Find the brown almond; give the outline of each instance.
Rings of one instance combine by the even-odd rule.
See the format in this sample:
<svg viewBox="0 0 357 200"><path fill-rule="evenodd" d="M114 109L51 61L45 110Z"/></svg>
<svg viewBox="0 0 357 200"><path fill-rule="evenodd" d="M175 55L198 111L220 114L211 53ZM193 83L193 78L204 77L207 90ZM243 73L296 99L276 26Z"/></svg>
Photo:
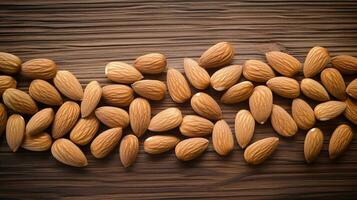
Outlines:
<svg viewBox="0 0 357 200"><path fill-rule="evenodd" d="M124 107L130 105L130 104L134 98L134 93L132 88L126 85L116 84L111 84L113 85L108 85L103 87L102 90L102 98L106 104L107 103L109 105L119 107Z"/></svg>
<svg viewBox="0 0 357 200"><path fill-rule="evenodd" d="M304 154L306 162L309 163L313 162L317 157L320 153L323 146L323 135L322 131L318 128L312 128L307 134L305 138L304 145Z"/></svg>
<svg viewBox="0 0 357 200"><path fill-rule="evenodd" d="M115 107L109 106L104 106L100 107L95 110L95 114L96 116L99 120L101 122L105 125L111 128L119 127L126 128L129 124L129 114L123 109Z"/></svg>
<svg viewBox="0 0 357 200"><path fill-rule="evenodd" d="M27 114L31 115L36 113L38 110L38 108L35 102L31 97L29 94L20 90L12 88L8 88L2 95L4 104L9 108L16 112L23 114Z"/></svg>
<svg viewBox="0 0 357 200"><path fill-rule="evenodd" d="M180 127L180 131L182 135L189 137L199 137L206 136L211 134L213 130L214 124L210 121L202 117L195 115L186 115L183 119L181 124Z"/></svg>
<svg viewBox="0 0 357 200"><path fill-rule="evenodd" d="M166 58L163 54L157 53L150 53L141 56L136 59L134 63L134 67L142 73L145 74L157 74L161 73L165 70L167 63Z"/></svg>
<svg viewBox="0 0 357 200"><path fill-rule="evenodd" d="M354 80L349 83L346 89L346 93L350 96L357 100L357 78L354 79Z"/></svg>
<svg viewBox="0 0 357 200"><path fill-rule="evenodd" d="M338 55L340 56L336 56L331 59L332 66L339 70L342 74L350 75L355 74L357 73L357 58L349 55Z"/></svg>
<svg viewBox="0 0 357 200"><path fill-rule="evenodd" d="M46 81L38 79L32 81L29 87L29 93L32 98L38 102L48 105L53 106L59 106L63 104L63 100L60 94L55 87Z"/></svg>
<svg viewBox="0 0 357 200"><path fill-rule="evenodd" d="M41 110L31 117L26 126L26 134L32 136L42 133L46 129L50 126L54 118L54 112L52 108L46 108Z"/></svg>
<svg viewBox="0 0 357 200"><path fill-rule="evenodd" d="M182 115L180 110L176 108L168 108L158 113L151 119L148 129L151 131L160 132L167 131L173 129L177 127L181 124L182 120Z"/></svg>
<svg viewBox="0 0 357 200"><path fill-rule="evenodd" d="M197 62L194 60L190 58L184 58L184 68L185 74L192 86L199 90L203 90L207 88L209 86L210 82L210 77L207 71L203 67L199 66Z"/></svg>
<svg viewBox="0 0 357 200"><path fill-rule="evenodd" d="M226 121L222 120L220 120L216 122L213 129L212 136L213 147L214 149L219 155L224 156L228 155L233 149L234 147L234 140L233 135L229 126Z"/></svg>
<svg viewBox="0 0 357 200"><path fill-rule="evenodd" d="M180 140L180 139L174 136L164 135L154 135L156 136L152 136L146 139L144 143L144 151L149 154L160 154L169 151L174 148Z"/></svg>
<svg viewBox="0 0 357 200"><path fill-rule="evenodd" d="M28 78L33 79L42 79L46 80L54 78L57 72L57 66L55 62L49 59L41 58L39 59L33 59L26 62L21 65L21 75Z"/></svg>
<svg viewBox="0 0 357 200"><path fill-rule="evenodd" d="M283 136L288 137L294 136L297 133L298 129L296 122L294 120L286 110L280 106L276 105L273 105L273 107L271 115L271 122L272 126L277 133Z"/></svg>
<svg viewBox="0 0 357 200"><path fill-rule="evenodd" d="M275 137L269 137L255 142L247 147L244 153L244 157L245 161L249 164L256 165L263 163L265 160L271 156L277 147L279 142L279 138Z"/></svg>
<svg viewBox="0 0 357 200"><path fill-rule="evenodd" d="M267 81L267 86L276 94L283 97L288 98L295 98L299 96L300 94L300 86L298 82L294 79L286 77L275 77Z"/></svg>
<svg viewBox="0 0 357 200"><path fill-rule="evenodd" d="M205 68L211 68L224 66L229 64L232 62L235 52L234 48L233 47L230 43L226 42L221 42L212 46L203 53L199 59L199 65Z"/></svg>
<svg viewBox="0 0 357 200"><path fill-rule="evenodd" d="M342 76L338 70L333 68L327 68L323 70L320 75L321 81L324 86L330 94L340 100L345 100L347 96L345 90L346 92L346 87L345 82Z"/></svg>
<svg viewBox="0 0 357 200"><path fill-rule="evenodd" d="M125 168L126 168L132 165L136 160L139 150L139 143L138 138L134 135L131 134L124 137L121 142L120 145L119 151L120 157L121 162Z"/></svg>
<svg viewBox="0 0 357 200"><path fill-rule="evenodd" d="M257 60L246 60L243 69L243 76L247 79L251 81L258 82L265 82L274 77L275 77L275 74L271 67L267 64L261 61Z"/></svg>
<svg viewBox="0 0 357 200"><path fill-rule="evenodd" d="M143 78L143 75L134 67L126 63L122 62L109 62L105 67L105 73L108 79L112 81L117 83L130 84L140 80Z"/></svg>
<svg viewBox="0 0 357 200"><path fill-rule="evenodd" d="M7 120L8 117L6 108L4 104L0 103L0 137L4 131L6 126Z"/></svg>
<svg viewBox="0 0 357 200"><path fill-rule="evenodd" d="M20 58L12 54L4 52L0 52L0 72L6 74L13 74L17 73L20 69L21 65L22 62Z"/></svg>
<svg viewBox="0 0 357 200"><path fill-rule="evenodd" d="M14 152L16 152L21 145L25 134L25 122L24 118L20 115L16 114L13 114L8 118L6 126L6 137L7 143L10 149Z"/></svg>
<svg viewBox="0 0 357 200"><path fill-rule="evenodd" d="M81 85L78 80L71 72L64 70L59 70L53 80L54 84L59 91L64 95L69 98L73 100L78 101L82 100L83 96L83 90Z"/></svg>
<svg viewBox="0 0 357 200"><path fill-rule="evenodd" d="M83 98L81 104L81 114L82 118L89 117L87 116L91 115L97 106L101 98L102 94L102 89L100 85L97 81L92 81L85 87Z"/></svg>
<svg viewBox="0 0 357 200"><path fill-rule="evenodd" d="M52 137L47 133L43 132L34 136L25 135L23 142L21 146L23 148L30 151L46 151L51 148L52 142Z"/></svg>
<svg viewBox="0 0 357 200"><path fill-rule="evenodd" d="M131 103L129 107L129 115L131 128L133 132L137 137L141 137L145 133L149 126L151 118L151 108L150 104L146 99L140 98L135 98Z"/></svg>
<svg viewBox="0 0 357 200"><path fill-rule="evenodd" d="M17 82L13 77L5 75L0 75L0 97L3 94L6 89L11 88L16 88L17 84Z"/></svg>
<svg viewBox="0 0 357 200"><path fill-rule="evenodd" d="M167 89L165 83L161 81L157 80L141 80L136 82L131 85L134 91L139 95L150 100L160 100L164 99L165 95Z"/></svg>
<svg viewBox="0 0 357 200"><path fill-rule="evenodd" d="M346 102L345 100L346 106L346 108L344 112L344 116L350 121L356 125L357 125L357 100L351 98L347 98Z"/></svg>
<svg viewBox="0 0 357 200"><path fill-rule="evenodd" d="M174 102L179 103L183 103L190 99L192 94L188 83L187 82L185 78L178 70L173 68L169 68L167 72L167 85L170 96Z"/></svg>
<svg viewBox="0 0 357 200"><path fill-rule="evenodd" d="M281 52L277 51L272 51L267 53L266 52L266 57L267 61L272 68L281 74L288 77L291 77L298 73L298 72L302 70L302 66L300 62L294 57L286 53Z"/></svg>
<svg viewBox="0 0 357 200"><path fill-rule="evenodd" d="M314 126L316 121L314 112L310 105L308 103L301 99L297 98L298 99L294 99L292 103L292 116L297 125L300 129L307 130L313 127Z"/></svg>
<svg viewBox="0 0 357 200"><path fill-rule="evenodd" d="M330 99L329 95L325 88L318 82L310 78L304 78L301 82L300 89L301 87L301 92L306 96L316 101L329 101Z"/></svg>
<svg viewBox="0 0 357 200"><path fill-rule="evenodd" d="M67 165L75 167L84 167L88 165L87 159L84 154L79 147L77 147L74 143L69 140L64 138L60 138L53 142L53 144L51 148L51 152L54 158L60 162Z"/></svg>
<svg viewBox="0 0 357 200"><path fill-rule="evenodd" d="M241 102L247 100L251 95L253 91L254 87L253 83L249 81L244 81L239 83L238 83L229 88L222 96L221 98L221 102L227 104L233 104Z"/></svg>
<svg viewBox="0 0 357 200"><path fill-rule="evenodd" d="M329 63L330 59L329 53L327 49L322 47L317 46L310 49L310 50L305 59L303 70L304 76L307 78L312 77L316 75L322 71L326 66Z"/></svg>
<svg viewBox="0 0 357 200"><path fill-rule="evenodd" d="M212 97L205 93L201 92L194 94L193 97L191 99L191 106L196 113L208 119L213 120L218 120L222 118L222 111L219 105L218 104Z"/></svg>
<svg viewBox="0 0 357 200"><path fill-rule="evenodd" d="M217 71L211 76L210 81L212 88L218 91L222 91L228 89L236 83L239 79L242 73L242 66L238 65L232 65L225 67Z"/></svg>
<svg viewBox="0 0 357 200"><path fill-rule="evenodd" d="M241 110L236 114L235 121L235 133L236 139L239 145L242 149L246 148L250 142L253 136L255 128L255 121L251 113L247 110Z"/></svg>
<svg viewBox="0 0 357 200"><path fill-rule="evenodd" d="M209 141L207 139L198 137L196 138L192 138L183 140L176 145L175 152L177 159L181 160L182 161L189 161L194 159L198 157L207 149Z"/></svg>
<svg viewBox="0 0 357 200"><path fill-rule="evenodd" d="M93 139L97 132L99 128L100 122L93 114L88 117L79 119L79 120L71 131L70 134L70 140L75 143L75 144L84 146L85 145L89 143Z"/></svg>
<svg viewBox="0 0 357 200"><path fill-rule="evenodd" d="M249 99L249 105L251 113L254 118L259 124L263 124L266 122L270 115L272 110L273 104L273 95L271 91L268 87L264 86L258 86L256 87L255 87L252 94Z"/></svg>
<svg viewBox="0 0 357 200"><path fill-rule="evenodd" d="M52 126L52 137L55 139L62 137L69 132L76 123L80 115L80 108L78 104L72 101L67 101L58 109L55 115Z"/></svg>
<svg viewBox="0 0 357 200"><path fill-rule="evenodd" d="M329 155L330 159L335 159L344 153L347 149L352 140L353 136L352 128L345 124L341 124L343 125L340 125L336 128L331 136L329 144Z"/></svg>
<svg viewBox="0 0 357 200"><path fill-rule="evenodd" d="M100 159L98 158L103 158L107 156L115 147L119 142L122 136L122 128L118 127L120 128L115 128L109 129L99 134L93 141L90 146L91 152L94 157Z"/></svg>
<svg viewBox="0 0 357 200"><path fill-rule="evenodd" d="M338 101L326 101L328 102L321 103L317 105L314 109L315 116L318 120L322 121L326 121L337 117L338 116L343 113L346 107L346 103Z"/></svg>

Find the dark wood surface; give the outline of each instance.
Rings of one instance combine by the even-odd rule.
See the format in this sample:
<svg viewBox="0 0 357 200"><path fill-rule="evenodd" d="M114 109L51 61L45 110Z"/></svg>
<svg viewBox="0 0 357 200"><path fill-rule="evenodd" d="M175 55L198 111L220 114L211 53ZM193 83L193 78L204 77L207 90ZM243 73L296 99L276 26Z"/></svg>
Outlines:
<svg viewBox="0 0 357 200"><path fill-rule="evenodd" d="M104 76L104 65L110 61L123 61L132 63L138 55L153 52L161 52L168 57L168 65L178 68L183 72L182 64L184 56L197 59L206 48L219 41L230 41L236 49L235 63L242 64L247 59L264 59L264 52L271 49L279 49L290 53L302 61L310 48L316 45L327 47L332 55L347 54L357 56L357 1L286 1L282 0L260 1L203 1L199 2L173 1L159 1L117 2L110 0L101 1L91 0L74 3L67 1L13 1L1 0L0 5L0 51L12 52L25 60L43 57L55 60L61 69L67 69L74 73L84 86L91 80L98 80L103 85L110 83ZM118 157L118 148L107 158L100 160L94 159L87 147L83 148L89 160L88 168L78 169L65 166L57 162L49 152L38 153L21 150L16 153L10 152L3 135L0 144L0 199L168 199L293 199L298 198L313 199L355 199L357 194L357 141L354 139L347 153L336 161L330 161L327 156L328 140L334 128L339 124L348 122L343 116L333 121L316 124L323 130L325 138L323 150L317 161L310 165L305 164L303 156L303 143L305 132L301 130L293 139L282 138L278 148L272 158L260 166L250 167L243 161L243 151L236 145L234 152L224 158L217 155L210 146L207 152L200 158L192 162L184 163L177 161L173 152L158 156L150 156L144 153L142 146L136 164L129 169L123 169ZM193 113L189 104L176 105L167 95L166 100L152 103L153 114L170 106L176 106L182 109L184 114ZM222 105L224 116L233 130L234 117L238 110L247 108L247 102L232 106ZM254 140L277 135L269 123L265 125L257 125ZM281 105L290 111L291 100L275 97L274 103ZM26 90L28 86L28 80L20 80L19 87ZM220 94L209 88L208 92L218 99ZM161 76L148 76L145 78L156 78L165 80L165 73ZM175 129L171 134L178 134ZM317 103L309 101L313 105Z"/></svg>

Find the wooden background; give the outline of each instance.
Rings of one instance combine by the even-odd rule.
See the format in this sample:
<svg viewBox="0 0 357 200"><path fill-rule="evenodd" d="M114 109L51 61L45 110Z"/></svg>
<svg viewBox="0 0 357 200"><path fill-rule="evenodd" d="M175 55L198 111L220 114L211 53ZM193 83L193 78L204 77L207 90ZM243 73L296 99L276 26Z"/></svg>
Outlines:
<svg viewBox="0 0 357 200"><path fill-rule="evenodd" d="M235 63L242 64L247 59L264 59L264 52L270 49L280 49L290 53L302 61L310 48L316 45L327 47L332 55L347 54L357 56L357 1L287 1L281 0L259 1L203 1L199 2L173 1L164 1L156 2L143 0L136 2L125 2L86 0L76 3L68 1L27 1L1 0L0 5L0 51L12 52L25 60L43 57L55 60L61 69L67 69L74 73L84 86L91 80L99 80L102 85L108 84L104 74L104 65L110 61L123 61L132 63L138 55L153 52L161 52L168 57L168 65L178 68L183 72L182 63L184 57L198 58L205 49L218 41L230 41L236 49ZM17 153L10 152L3 136L0 143L0 199L139 199L255 199L293 199L297 198L340 199L353 199L357 193L357 140L353 140L348 152L337 161L328 160L328 140L334 128L339 124L347 122L344 116L330 122L318 123L325 136L325 141L322 153L314 164L310 165L305 164L303 156L303 143L305 132L301 131L292 139L282 138L278 148L272 158L260 166L250 167L243 160L243 151L236 146L234 152L224 158L217 155L210 146L207 152L200 158L192 162L184 163L177 161L172 152L159 156L149 156L143 152L142 146L136 163L131 169L124 169L119 161L117 148L109 157L101 160L95 160L86 147L84 149L89 160L89 166L83 169L71 168L58 163L49 152L38 153L21 150ZM176 106L182 109L184 114L193 113L189 104L176 105L167 97L164 101L152 103L153 114L170 106ZM222 106L224 117L233 129L234 117L238 110L247 108L247 102L232 106ZM257 125L254 141L270 136L277 136L269 123L265 125ZM291 100L275 97L274 103L281 105L290 111ZM28 80L22 80L19 85L21 89L27 90ZM209 89L208 92L218 99L220 94ZM147 77L165 80L165 75ZM178 134L175 129L171 134ZM313 106L316 102L309 101Z"/></svg>

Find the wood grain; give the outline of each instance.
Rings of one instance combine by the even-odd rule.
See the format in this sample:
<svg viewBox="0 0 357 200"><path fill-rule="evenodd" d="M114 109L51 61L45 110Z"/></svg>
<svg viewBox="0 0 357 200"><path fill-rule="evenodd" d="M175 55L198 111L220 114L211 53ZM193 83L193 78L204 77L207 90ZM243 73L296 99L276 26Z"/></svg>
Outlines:
<svg viewBox="0 0 357 200"><path fill-rule="evenodd" d="M236 47L235 63L242 64L247 59L264 59L264 52L274 49L279 49L295 55L302 63L309 49L316 45L327 47L332 55L345 54L357 56L357 0L331 1L272 0L266 1L202 1L198 2L182 1L151 1L141 0L136 2L84 0L75 2L55 0L51 1L39 0L24 1L2 0L0 4L0 50L13 53L21 57L24 61L34 58L49 58L55 60L61 69L68 69L77 76L84 87L90 80L97 80L103 85L110 83L104 76L104 65L111 61L123 61L131 63L140 55L152 52L161 52L168 57L168 65L182 70L183 57L190 57L197 59L206 48L219 41L229 41ZM191 199L312 199L354 199L357 194L357 143L354 139L347 153L336 161L329 161L327 152L330 135L337 124L348 123L344 116L330 122L317 123L325 135L323 151L316 162L310 166L305 164L303 154L303 143L305 132L301 130L294 138L288 139L282 138L277 151L272 158L260 166L254 167L248 166L243 159L243 151L236 146L234 151L229 157L223 158L217 155L210 144L209 151L197 160L186 163L178 162L172 152L159 156L150 156L144 153L141 145L136 165L129 169L124 169L121 165L118 156L118 148L107 158L97 161L90 153L87 147L83 148L89 160L89 166L81 170L65 166L55 161L49 152L38 153L21 150L17 153L12 153L7 146L4 137L1 138L0 151L0 199ZM193 113L189 104L175 105L168 96L162 101L152 103L153 114L171 106L180 107L185 115ZM235 115L239 109L247 108L247 102L231 106L223 105L224 117L232 129ZM254 140L277 135L269 124L258 126L254 136ZM274 103L281 105L290 111L291 100L275 97ZM26 90L28 86L28 80L20 79L19 88ZM208 92L217 99L221 95L209 88ZM165 80L165 74L161 76L146 76L155 79ZM356 77L347 77L348 81ZM313 106L317 103L309 101Z"/></svg>

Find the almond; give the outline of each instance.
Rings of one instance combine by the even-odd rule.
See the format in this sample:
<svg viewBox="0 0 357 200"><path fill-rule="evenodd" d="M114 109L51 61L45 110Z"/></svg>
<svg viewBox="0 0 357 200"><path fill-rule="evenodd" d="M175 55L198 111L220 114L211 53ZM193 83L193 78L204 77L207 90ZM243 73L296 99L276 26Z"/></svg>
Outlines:
<svg viewBox="0 0 357 200"><path fill-rule="evenodd" d="M299 99L294 99L292 103L292 116L297 125L300 129L307 130L311 128L315 125L316 120L315 119L315 115L313 110L308 103L303 100L298 98Z"/></svg>
<svg viewBox="0 0 357 200"><path fill-rule="evenodd" d="M230 64L232 62L235 52L234 48L233 47L230 43L226 42L221 42L212 46L203 53L199 59L199 65L205 68L210 68L219 67Z"/></svg>
<svg viewBox="0 0 357 200"><path fill-rule="evenodd" d="M275 131L279 134L286 137L290 137L295 135L297 133L298 129L296 122L294 120L286 110L280 106L276 105L273 105L273 107L271 115L271 123Z"/></svg>
<svg viewBox="0 0 357 200"><path fill-rule="evenodd" d="M78 104L72 101L67 101L60 107L55 115L52 126L52 137L55 139L62 137L69 132L76 123L80 114L80 108Z"/></svg>
<svg viewBox="0 0 357 200"><path fill-rule="evenodd" d="M211 85L214 89L218 91L222 91L227 89L234 85L239 79L242 73L242 66L238 65L231 65L226 67L225 67L217 71L212 75L210 79Z"/></svg>
<svg viewBox="0 0 357 200"><path fill-rule="evenodd" d="M140 98L135 98L131 103L129 107L129 115L131 128L134 134L138 137L140 137L145 133L149 126L151 118L151 107L149 103L146 99Z"/></svg>
<svg viewBox="0 0 357 200"><path fill-rule="evenodd" d="M177 127L181 124L182 120L182 115L180 110L176 108L168 108L164 110L155 115L151 120L148 129L151 131L160 132L167 131L173 129Z"/></svg>
<svg viewBox="0 0 357 200"><path fill-rule="evenodd" d="M300 62L294 57L286 53L281 52L277 51L272 51L267 53L266 52L266 57L267 61L272 68L281 74L288 77L291 77L298 73L298 72L302 70L302 66Z"/></svg>
<svg viewBox="0 0 357 200"><path fill-rule="evenodd" d="M178 70L173 68L169 68L167 72L167 85L169 93L174 102L179 103L183 103L187 101L187 100L191 98L191 91L189 86L185 78Z"/></svg>
<svg viewBox="0 0 357 200"><path fill-rule="evenodd" d="M347 94L355 99L357 99L357 78L356 78L351 82L349 83L346 89L346 92Z"/></svg>
<svg viewBox="0 0 357 200"><path fill-rule="evenodd" d="M22 61L21 60L20 58L12 54L3 52L0 52L0 72L6 74L14 74L18 72L21 66Z"/></svg>
<svg viewBox="0 0 357 200"><path fill-rule="evenodd" d="M333 68L327 68L322 71L320 76L321 78L322 83L329 93L333 96L340 100L345 100L347 96L346 95L346 87L345 82L342 76L338 70Z"/></svg>
<svg viewBox="0 0 357 200"><path fill-rule="evenodd" d="M254 87L253 83L252 83L249 81L245 81L238 83L229 88L222 96L221 98L221 102L227 104L233 104L241 102L247 100L251 95L253 91Z"/></svg>
<svg viewBox="0 0 357 200"><path fill-rule="evenodd" d="M151 53L140 56L136 59L134 63L134 67L142 73L145 74L157 74L161 73L165 70L166 66L167 63L166 58L163 54L157 53Z"/></svg>
<svg viewBox="0 0 357 200"><path fill-rule="evenodd" d="M357 125L357 100L355 100L351 98L347 98L346 102L345 100L346 106L346 108L344 112L344 116L350 121L356 125Z"/></svg>
<svg viewBox="0 0 357 200"><path fill-rule="evenodd" d="M304 145L304 154L306 162L309 163L313 162L317 157L320 153L323 146L323 135L322 131L318 128L312 128L307 134L305 138Z"/></svg>
<svg viewBox="0 0 357 200"><path fill-rule="evenodd" d="M186 115L183 119L181 124L180 127L180 131L182 135L189 137L200 137L210 135L212 132L214 125L212 122L202 117L195 115Z"/></svg>
<svg viewBox="0 0 357 200"><path fill-rule="evenodd" d="M8 88L3 94L3 101L6 106L16 112L23 114L27 114L31 115L36 113L38 110L38 108L35 102L31 97L29 94L20 90L12 88Z"/></svg>
<svg viewBox="0 0 357 200"><path fill-rule="evenodd" d="M152 136L146 139L144 143L144 151L149 154L160 154L168 151L174 148L180 140L180 139L174 136L162 135L155 135L157 136Z"/></svg>
<svg viewBox="0 0 357 200"><path fill-rule="evenodd" d="M32 98L38 102L48 105L53 106L58 106L63 104L63 100L60 94L55 87L46 81L38 79L32 81L29 87L29 93Z"/></svg>
<svg viewBox="0 0 357 200"><path fill-rule="evenodd" d="M48 128L51 124L54 118L54 112L52 108L46 108L41 110L31 117L26 126L26 134L30 136L33 136L38 134L44 132L44 130Z"/></svg>
<svg viewBox="0 0 357 200"><path fill-rule="evenodd" d="M167 91L166 86L164 82L157 80L143 80L135 82L131 85L134 91L139 95L150 100L161 100L165 97L166 89Z"/></svg>
<svg viewBox="0 0 357 200"><path fill-rule="evenodd" d="M260 164L263 162L272 155L278 145L279 141L279 138L275 137L269 137L255 142L247 147L244 153L244 157L245 161L249 164L255 165Z"/></svg>
<svg viewBox="0 0 357 200"><path fill-rule="evenodd" d="M233 149L234 147L234 140L233 135L229 126L226 121L222 120L220 120L216 122L213 129L212 136L213 147L214 149L219 155L224 156L228 155Z"/></svg>
<svg viewBox="0 0 357 200"><path fill-rule="evenodd" d="M218 120L222 118L222 111L219 105L218 104L212 97L205 93L201 92L197 93L191 98L191 106L196 113L208 119L213 120Z"/></svg>
<svg viewBox="0 0 357 200"><path fill-rule="evenodd" d="M326 121L337 117L338 116L343 113L346 107L346 103L338 101L326 101L328 102L321 103L317 105L314 109L315 116L318 120L322 121Z"/></svg>
<svg viewBox="0 0 357 200"><path fill-rule="evenodd" d="M207 88L209 86L210 82L210 77L208 73L205 69L198 65L198 63L194 60L190 58L184 58L184 68L185 74L192 86L199 90L203 90Z"/></svg>
<svg viewBox="0 0 357 200"><path fill-rule="evenodd" d="M60 72L59 70L53 80L54 83L57 89L64 95L69 98L73 100L78 101L82 100L83 96L83 90L81 85L76 77L70 72L65 70L61 70Z"/></svg>
<svg viewBox="0 0 357 200"><path fill-rule="evenodd" d="M299 96L300 94L300 87L298 82L294 79L286 77L275 77L267 81L267 86L276 94L283 97L288 98L295 98Z"/></svg>
<svg viewBox="0 0 357 200"><path fill-rule="evenodd" d="M75 167L84 167L88 165L87 159L81 149L77 147L74 143L69 140L64 138L60 138L53 142L53 144L51 148L51 152L54 158L56 159L60 162L67 165Z"/></svg>
<svg viewBox="0 0 357 200"><path fill-rule="evenodd" d="M108 85L103 87L102 90L102 98L104 101L106 103L112 106L120 107L124 107L130 105L130 104L134 98L134 93L131 87L127 86L128 85L113 84L112 85Z"/></svg>
<svg viewBox="0 0 357 200"><path fill-rule="evenodd" d="M27 150L34 151L45 151L51 148L52 143L52 139L50 135L47 133L43 132L34 136L25 135L23 142L21 146L23 148Z"/></svg>
<svg viewBox="0 0 357 200"><path fill-rule="evenodd" d="M99 159L99 158L103 158L109 154L115 147L119 142L122 136L122 128L118 127L120 128L115 128L109 129L99 134L93 141L90 146L91 152L93 156Z"/></svg>
<svg viewBox="0 0 357 200"><path fill-rule="evenodd" d="M357 73L357 58L349 55L338 55L340 56L336 56L331 59L332 66L339 70L342 74L352 75Z"/></svg>
<svg viewBox="0 0 357 200"><path fill-rule="evenodd" d="M306 96L316 101L329 101L330 99L329 95L325 88L318 82L310 78L304 78L301 82L300 88L301 86L301 92Z"/></svg>
<svg viewBox="0 0 357 200"><path fill-rule="evenodd" d="M335 159L344 153L347 149L352 140L353 136L352 128L345 124L341 124L343 125L340 125L336 128L331 136L329 144L329 155L330 159Z"/></svg>
<svg viewBox="0 0 357 200"><path fill-rule="evenodd" d="M0 136L1 136L5 129L7 121L8 116L7 113L6 108L4 104L0 103Z"/></svg>
<svg viewBox="0 0 357 200"><path fill-rule="evenodd" d="M176 145L175 152L177 159L184 161L189 161L194 159L198 157L207 149L209 141L207 139L198 137L196 138L192 138L183 140Z"/></svg>
<svg viewBox="0 0 357 200"><path fill-rule="evenodd" d="M144 77L143 76L137 69L130 65L123 62L109 62L105 67L105 73L108 79L117 83L130 84L140 80Z"/></svg>
<svg viewBox="0 0 357 200"><path fill-rule="evenodd" d="M53 61L49 59L39 58L41 59L33 59L26 62L22 64L21 69L21 75L28 78L33 79L42 79L46 80L54 78L57 72L57 67L54 61Z"/></svg>
<svg viewBox="0 0 357 200"><path fill-rule="evenodd" d="M253 136L255 128L255 121L251 113L247 110L241 110L236 114L235 121L235 133L236 139L240 147L243 149L248 146Z"/></svg>
<svg viewBox="0 0 357 200"><path fill-rule="evenodd" d="M137 157L139 150L139 143L138 138L134 135L130 134L130 135L125 136L122 140L120 144L119 152L120 156L120 159L124 167L126 168L132 165L135 161Z"/></svg>
<svg viewBox="0 0 357 200"><path fill-rule="evenodd" d="M303 70L304 76L307 78L312 77L316 75L322 71L326 66L329 63L330 59L329 53L327 49L322 47L317 46L315 47L314 47L310 50L305 59Z"/></svg>
<svg viewBox="0 0 357 200"><path fill-rule="evenodd" d="M264 86L258 86L256 87L255 87L252 94L249 99L249 104L250 110L254 118L259 124L263 124L266 122L270 115L272 110L273 104L273 96L271 91L268 87Z"/></svg>
<svg viewBox="0 0 357 200"><path fill-rule="evenodd" d="M0 97L3 94L6 89L11 88L16 88L17 84L16 80L13 77L5 75L0 75Z"/></svg>
<svg viewBox="0 0 357 200"><path fill-rule="evenodd" d="M8 118L6 126L6 137L7 143L10 148L13 152L16 152L21 145L25 134L25 122L24 118L20 115L16 114L13 114Z"/></svg>
<svg viewBox="0 0 357 200"><path fill-rule="evenodd" d="M126 128L129 124L129 117L128 112L120 108L109 106L102 106L104 107L100 107L95 110L95 114L96 116L99 120L101 122L105 125L111 128L119 127Z"/></svg>
<svg viewBox="0 0 357 200"><path fill-rule="evenodd" d="M257 60L246 60L243 69L243 76L247 79L251 81L258 82L265 82L274 77L275 77L275 74L271 67L267 64L261 61Z"/></svg>
<svg viewBox="0 0 357 200"><path fill-rule="evenodd" d="M83 99L81 103L81 114L82 118L88 117L94 111L98 104L101 98L102 94L102 89L100 85L97 81L91 81L86 87L84 91Z"/></svg>
<svg viewBox="0 0 357 200"><path fill-rule="evenodd" d="M78 145L82 145L82 146L87 144L93 139L97 132L99 128L100 123L96 117L92 114L86 118L83 118L79 119L79 120L71 131L70 134L70 140L76 144Z"/></svg>

